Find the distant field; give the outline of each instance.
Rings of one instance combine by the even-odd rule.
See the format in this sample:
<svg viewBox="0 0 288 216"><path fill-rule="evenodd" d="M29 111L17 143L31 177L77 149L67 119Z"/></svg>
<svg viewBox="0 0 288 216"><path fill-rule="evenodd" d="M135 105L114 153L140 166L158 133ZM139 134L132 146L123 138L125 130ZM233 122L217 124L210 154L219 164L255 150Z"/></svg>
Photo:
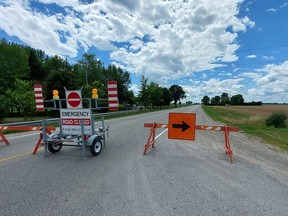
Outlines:
<svg viewBox="0 0 288 216"><path fill-rule="evenodd" d="M260 106L219 106L218 108L224 109L241 113L245 114L260 115L267 116L271 115L274 112L279 112L286 113L288 116L288 105L264 105Z"/></svg>
<svg viewBox="0 0 288 216"><path fill-rule="evenodd" d="M274 112L280 112L288 114L288 105L264 105L262 106L219 106L218 108L215 106L203 106L203 110L213 119L220 122L230 126L237 126L241 130L249 134L262 138L265 142L276 145L281 149L288 151L288 127L284 128L276 128L272 126L266 127L266 119ZM288 118L286 121L286 125L288 125Z"/></svg>

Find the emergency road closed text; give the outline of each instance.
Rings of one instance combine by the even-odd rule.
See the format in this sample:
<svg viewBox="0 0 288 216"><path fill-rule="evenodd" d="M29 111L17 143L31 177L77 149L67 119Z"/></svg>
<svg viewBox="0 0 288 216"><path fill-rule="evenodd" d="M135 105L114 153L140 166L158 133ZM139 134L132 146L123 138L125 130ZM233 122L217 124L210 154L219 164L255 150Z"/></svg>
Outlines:
<svg viewBox="0 0 288 216"><path fill-rule="evenodd" d="M62 118L62 125L81 125L81 120L83 120L85 126L86 125L91 125L90 119L77 119L79 118L75 119L69 118L68 119L64 118Z"/></svg>

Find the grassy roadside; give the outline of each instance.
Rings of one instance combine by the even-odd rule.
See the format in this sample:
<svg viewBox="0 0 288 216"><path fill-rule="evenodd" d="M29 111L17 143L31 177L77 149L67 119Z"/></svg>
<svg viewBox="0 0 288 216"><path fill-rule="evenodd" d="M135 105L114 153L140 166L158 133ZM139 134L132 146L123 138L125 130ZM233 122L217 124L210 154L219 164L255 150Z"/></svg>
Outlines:
<svg viewBox="0 0 288 216"><path fill-rule="evenodd" d="M280 128L268 127L265 125L265 121L266 117L264 116L252 114L245 114L238 112L228 110L215 107L205 106L202 107L206 114L214 120L221 122L230 126L237 126L242 131L246 133L260 138L267 143L272 144L280 148L280 149L288 151L288 128Z"/></svg>

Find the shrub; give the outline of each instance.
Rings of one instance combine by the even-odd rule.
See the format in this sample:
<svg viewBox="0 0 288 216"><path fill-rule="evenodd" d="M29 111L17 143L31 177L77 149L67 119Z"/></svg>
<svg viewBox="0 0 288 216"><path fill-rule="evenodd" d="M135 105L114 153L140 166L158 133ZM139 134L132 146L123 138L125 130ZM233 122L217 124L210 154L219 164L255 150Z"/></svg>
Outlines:
<svg viewBox="0 0 288 216"><path fill-rule="evenodd" d="M285 122L287 118L287 115L283 113L273 113L271 116L266 119L266 126L274 126L276 128L285 128L286 126Z"/></svg>

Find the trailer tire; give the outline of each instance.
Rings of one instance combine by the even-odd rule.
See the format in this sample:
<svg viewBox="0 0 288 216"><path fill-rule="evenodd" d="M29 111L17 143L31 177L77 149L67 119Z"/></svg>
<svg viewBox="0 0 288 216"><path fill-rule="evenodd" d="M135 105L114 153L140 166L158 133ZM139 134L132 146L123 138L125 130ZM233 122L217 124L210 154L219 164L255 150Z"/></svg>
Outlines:
<svg viewBox="0 0 288 216"><path fill-rule="evenodd" d="M58 141L49 141L48 144L48 149L51 153L55 153L60 151L62 147L62 142L60 141L56 142Z"/></svg>
<svg viewBox="0 0 288 216"><path fill-rule="evenodd" d="M102 143L100 139L99 138L95 138L93 141L93 142L90 148L90 153L94 156L95 156L99 155L102 149Z"/></svg>

